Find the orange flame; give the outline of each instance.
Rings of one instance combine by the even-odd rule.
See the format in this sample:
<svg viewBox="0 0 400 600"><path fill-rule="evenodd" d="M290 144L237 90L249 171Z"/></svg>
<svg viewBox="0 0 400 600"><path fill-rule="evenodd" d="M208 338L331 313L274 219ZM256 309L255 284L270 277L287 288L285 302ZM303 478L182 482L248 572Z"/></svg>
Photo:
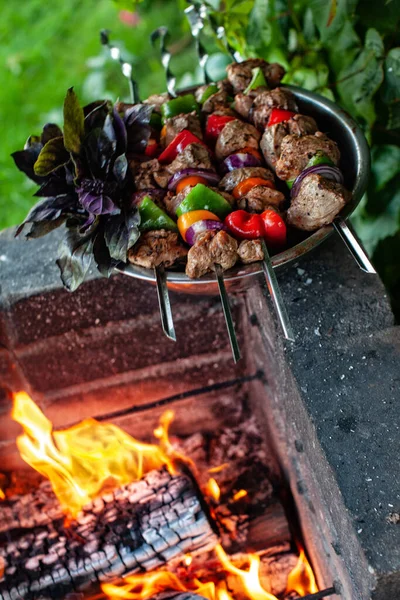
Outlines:
<svg viewBox="0 0 400 600"><path fill-rule="evenodd" d="M171 473L175 472L173 460L182 457L175 455L168 439L168 428L173 418L173 411L168 411L163 417L157 432L160 442L159 446L139 442L111 423L100 423L93 419L87 419L68 429L54 432L52 424L28 395L23 392L17 392L13 398L12 418L23 426L24 433L17 438L17 445L23 459L37 471L48 478L64 510L71 516L75 516L81 508L101 493L139 479L150 470L166 466Z"/></svg>
<svg viewBox="0 0 400 600"><path fill-rule="evenodd" d="M305 555L304 551L301 547L298 561L294 569L289 573L286 592L295 592L300 596L301 596L318 592L318 588L313 571Z"/></svg>
<svg viewBox="0 0 400 600"><path fill-rule="evenodd" d="M194 577L189 581L184 582L175 574L162 569L150 574L131 575L115 583L102 584L102 590L110 600L122 599L127 600L146 600L161 592L170 591L193 592L210 600L234 600L234 596L228 591L225 581L219 581L214 572L214 581L203 582ZM249 564L247 569L236 567L226 554L221 545L217 545L215 551L221 566L221 572L233 575L234 579L230 582L230 586L241 591L239 595L249 600L277 600L276 596L268 592L262 587L260 579L260 559L258 555L252 553L247 556ZM299 558L299 562L289 575L287 592L294 591L302 595L318 591L311 569L303 552ZM309 569L307 580L301 576L301 580L304 587L300 587L299 580L299 573ZM183 563L187 564L185 558Z"/></svg>
<svg viewBox="0 0 400 600"><path fill-rule="evenodd" d="M6 498L5 494L1 488L0 489L0 500L4 500Z"/></svg>
<svg viewBox="0 0 400 600"><path fill-rule="evenodd" d="M248 492L246 490L242 489L240 490L234 494L233 499L234 503L235 502L247 496L248 494Z"/></svg>

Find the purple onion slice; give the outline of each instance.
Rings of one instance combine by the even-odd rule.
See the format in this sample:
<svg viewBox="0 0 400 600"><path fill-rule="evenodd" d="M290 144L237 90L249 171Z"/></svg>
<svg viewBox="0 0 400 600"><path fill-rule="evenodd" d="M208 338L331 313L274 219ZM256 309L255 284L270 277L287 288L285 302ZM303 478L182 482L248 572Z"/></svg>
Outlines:
<svg viewBox="0 0 400 600"><path fill-rule="evenodd" d="M195 243L196 239L198 235L206 231L221 230L226 230L225 226L222 222L208 219L200 220L196 222L190 227L187 230L185 235L187 243L192 247Z"/></svg>
<svg viewBox="0 0 400 600"><path fill-rule="evenodd" d="M294 181L293 185L291 189L291 197L292 199L296 197L299 191L302 182L304 178L311 174L317 174L325 178L336 182L337 183L344 184L344 179L342 173L338 167L332 166L325 164L320 164L309 167L303 170L297 177Z"/></svg>
<svg viewBox="0 0 400 600"><path fill-rule="evenodd" d="M261 166L262 162L256 157L252 154L248 153L235 153L227 157L223 162L221 166L223 172L233 171L240 168Z"/></svg>
<svg viewBox="0 0 400 600"><path fill-rule="evenodd" d="M217 185L220 180L220 176L213 171L208 169L194 168L187 168L182 170L175 173L168 183L168 189L171 191L175 191L178 183L182 180L188 177L193 176L198 176L203 178L207 180L207 182L213 185Z"/></svg>
<svg viewBox="0 0 400 600"><path fill-rule="evenodd" d="M146 189L138 191L133 193L131 199L132 205L138 205L142 199L146 196L148 196L152 199L160 200L161 201L164 197L166 193L165 189L153 188L149 188L151 189Z"/></svg>

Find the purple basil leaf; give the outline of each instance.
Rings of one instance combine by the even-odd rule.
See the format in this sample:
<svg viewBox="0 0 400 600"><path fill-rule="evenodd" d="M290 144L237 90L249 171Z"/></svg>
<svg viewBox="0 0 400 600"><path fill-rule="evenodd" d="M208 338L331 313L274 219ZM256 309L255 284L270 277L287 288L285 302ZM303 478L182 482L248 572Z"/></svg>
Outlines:
<svg viewBox="0 0 400 600"><path fill-rule="evenodd" d="M64 285L69 291L75 291L83 281L90 266L92 257L93 241L93 234L82 236L76 228L73 228L68 230L63 240L60 245L57 263L61 273L61 278Z"/></svg>
<svg viewBox="0 0 400 600"><path fill-rule="evenodd" d="M81 186L77 190L80 202L83 208L89 213L97 215L106 214L116 214L120 212L120 210L113 201L110 195L114 194L116 189L116 185L98 180L91 180L85 179L81 182Z"/></svg>
<svg viewBox="0 0 400 600"><path fill-rule="evenodd" d="M73 185L73 180L69 185L65 178L62 177L58 174L62 171L61 169L51 174L34 195L34 196L39 197L46 197L62 195L66 194L71 191L71 185Z"/></svg>
<svg viewBox="0 0 400 600"><path fill-rule="evenodd" d="M44 145L51 139L59 137L62 137L63 134L61 129L56 124L50 123L48 123L44 125L43 130L41 136L41 143Z"/></svg>
<svg viewBox="0 0 400 600"><path fill-rule="evenodd" d="M87 135L83 143L88 165L91 172L94 178L105 178L109 171L112 159L114 155L116 143L109 140L108 136L104 133L102 129L96 128Z"/></svg>
<svg viewBox="0 0 400 600"><path fill-rule="evenodd" d="M23 223L18 228L15 234L15 237L19 235L27 223L36 223L53 221L57 220L63 215L67 216L77 214L79 209L79 204L75 195L64 195L55 197L45 198L36 203L31 209Z"/></svg>
<svg viewBox="0 0 400 600"><path fill-rule="evenodd" d="M104 231L99 231L96 236L93 247L93 254L95 262L96 262L97 268L101 275L108 278L111 274L119 261L111 258L110 254L105 242L104 237Z"/></svg>
<svg viewBox="0 0 400 600"><path fill-rule="evenodd" d="M124 115L124 121L126 126L128 139L128 146L129 152L136 153L142 153L144 152L151 134L150 119L153 109L152 105L138 104L127 109Z"/></svg>
<svg viewBox="0 0 400 600"><path fill-rule="evenodd" d="M11 155L18 169L27 175L30 179L39 184L40 184L44 181L43 177L36 175L33 168L43 146L40 142L34 142L23 150L14 152Z"/></svg>
<svg viewBox="0 0 400 600"><path fill-rule="evenodd" d="M66 215L62 215L57 219L50 221L35 222L31 224L30 230L24 235L28 239L34 239L42 237L46 235L55 229L59 227L66 221L67 217Z"/></svg>
<svg viewBox="0 0 400 600"><path fill-rule="evenodd" d="M126 175L128 166L128 162L126 157L125 154L121 154L121 155L117 157L114 163L113 169L113 173L115 178L120 185L124 182Z"/></svg>
<svg viewBox="0 0 400 600"><path fill-rule="evenodd" d="M114 106L113 111L113 125L117 142L117 155L120 155L126 152L127 144L127 133L124 121L123 120Z"/></svg>
<svg viewBox="0 0 400 600"><path fill-rule="evenodd" d="M139 229L140 219L138 210L132 210L128 215L120 214L109 218L105 224L104 235L105 242L111 257L118 261L127 262L127 251L136 243L140 235Z"/></svg>
<svg viewBox="0 0 400 600"><path fill-rule="evenodd" d="M87 134L94 129L98 128L102 128L105 120L107 116L112 110L112 103L106 100L104 101L97 101L90 104L84 107L85 123L85 130Z"/></svg>
<svg viewBox="0 0 400 600"><path fill-rule="evenodd" d="M112 116L108 113L105 119L103 127L103 131L107 137L110 142L114 145L115 143L115 147L116 149L117 142L116 133L114 129Z"/></svg>

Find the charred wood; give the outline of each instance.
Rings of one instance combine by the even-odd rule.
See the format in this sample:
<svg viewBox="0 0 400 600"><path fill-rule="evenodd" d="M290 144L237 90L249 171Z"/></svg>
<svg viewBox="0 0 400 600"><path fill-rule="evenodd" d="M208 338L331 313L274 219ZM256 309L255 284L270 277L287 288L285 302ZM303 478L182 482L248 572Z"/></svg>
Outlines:
<svg viewBox="0 0 400 600"><path fill-rule="evenodd" d="M188 475L172 475L165 470L149 472L143 479L120 488L95 500L81 511L76 520L66 528L63 515L58 513L50 515L39 524L32 520L16 528L13 520L14 531L25 532L0 545L0 600L33 600L37 598L64 598L68 593L82 590L94 583L105 581L131 573L152 570L179 559L189 552L194 555L209 550L214 547L218 540L199 497L195 484ZM4 523L5 506L0 506L0 522Z"/></svg>

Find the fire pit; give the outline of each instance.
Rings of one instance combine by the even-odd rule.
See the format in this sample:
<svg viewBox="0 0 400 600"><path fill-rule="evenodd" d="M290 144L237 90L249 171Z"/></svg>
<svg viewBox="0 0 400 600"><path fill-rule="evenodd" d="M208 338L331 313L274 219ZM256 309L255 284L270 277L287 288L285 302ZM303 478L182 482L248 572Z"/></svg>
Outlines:
<svg viewBox="0 0 400 600"><path fill-rule="evenodd" d="M359 428L351 413L365 383L364 365L374 365L374 375L389 400L388 371L398 369L388 337L384 371L363 341L382 355L382 334L376 330L389 331L393 321L378 281L363 293L361 311L358 289L362 276L340 246L328 243L324 251L286 270L280 283L291 310L306 333L300 343L285 355L270 314L258 311L264 290L256 278L250 294L235 297L233 309L246 357L239 368L232 365L220 308L212 298L176 297L178 329L185 343L171 350L158 328L156 302L146 286L124 277L90 280L72 297L59 288L57 271L45 270L50 240L35 242L34 262L16 265L22 242L1 240L2 274L2 415L0 419L2 488L7 499L0 504L3 572L2 597L33 597L41 587L56 597L73 581L79 591L84 582L99 578L101 591L87 588L85 594L107 597L148 598L164 592L205 596L211 585L235 598L299 598L318 590L339 599L382 598L398 582L396 526L385 519L397 512L393 475L385 489L389 506L381 513L385 531L374 530L390 551L391 565L375 556L364 535L372 536L373 525L361 508L363 500L359 487L350 489L355 477L354 455L364 475L363 461L354 448L346 456L344 441L339 437L333 449L329 437ZM154 443L154 429L163 448L188 458L196 468L184 461L171 474L167 460L137 475L137 481L108 480L97 501L92 492L84 498L84 508L56 498L50 488L21 459L27 449L16 440L22 429L10 416L10 391L26 389L44 414L41 419L58 451L65 450L62 433L70 439L82 420L93 418L105 428L112 422L123 440L134 437L142 444ZM172 527L168 509L175 500L181 505L183 518L195 523L187 536L185 526L174 530L180 539L171 544L172 559L152 539L153 553L138 558L155 509ZM376 452L375 435L364 422L361 433L369 436L365 460L387 470L386 458ZM146 517L134 525L123 504L132 496L143 506ZM339 448L349 463L349 482L345 481L346 464L337 472L340 488L332 471ZM107 568L94 560L96 549L89 547L80 555L88 535L94 535L100 555L107 558ZM141 572L134 568L122 550L128 536L137 539L130 551ZM165 425L159 430L160 417L171 409L175 414L167 441ZM259 587L248 594L246 581L257 570L260 575ZM338 430L321 419L319 411L328 419L328 407L337 414ZM67 573L57 581L45 575L60 569L60 559ZM337 299L334 289L354 290L354 296ZM13 566L26 587L13 589ZM154 508L136 487L154 492ZM326 400L317 385L330 376ZM329 299L348 308L337 317ZM344 396L343 382L352 379L353 389ZM395 419L377 414L376 419L395 424ZM300 590L296 571L302 572L304 587ZM309 417L319 417L317 431ZM337 260L343 265L337 281ZM61 507L70 507L68 521ZM37 546L27 541L27 535L33 535ZM129 299L141 297L140 307ZM315 589L306 558L315 576ZM34 274L46 272L45 280ZM84 448L85 435L78 434ZM361 503L357 512L352 501Z"/></svg>

